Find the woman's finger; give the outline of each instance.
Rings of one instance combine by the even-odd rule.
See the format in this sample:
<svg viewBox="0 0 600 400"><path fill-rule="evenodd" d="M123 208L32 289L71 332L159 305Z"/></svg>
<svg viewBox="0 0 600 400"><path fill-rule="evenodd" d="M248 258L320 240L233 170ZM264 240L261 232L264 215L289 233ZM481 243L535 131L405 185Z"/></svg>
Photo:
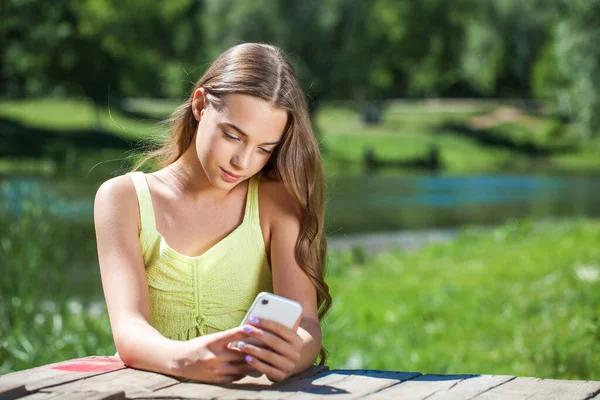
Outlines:
<svg viewBox="0 0 600 400"><path fill-rule="evenodd" d="M248 363L250 365L260 372L264 373L271 381L275 382L279 382L283 380L289 376L289 374L250 355L246 355L246 360Z"/></svg>
<svg viewBox="0 0 600 400"><path fill-rule="evenodd" d="M270 332L286 341L293 344L297 344L301 339L295 330L289 328L277 322L271 320L265 319L260 319L255 317L250 319L250 325L254 326Z"/></svg>
<svg viewBox="0 0 600 400"><path fill-rule="evenodd" d="M243 346L239 349L252 357L269 364L277 369L284 371L292 371L294 367L294 362L287 358L273 351L268 348L264 348L241 342ZM248 359L246 356L246 362Z"/></svg>
<svg viewBox="0 0 600 400"><path fill-rule="evenodd" d="M246 360L244 360L244 355L240 353L240 352L233 349L228 349L224 350L215 352L214 353L216 357L223 362L237 362L242 363Z"/></svg>
<svg viewBox="0 0 600 400"><path fill-rule="evenodd" d="M221 332L213 333L212 345L218 348L223 348L227 347L229 343L242 339L248 336L246 332L243 329L243 327L238 327Z"/></svg>
<svg viewBox="0 0 600 400"><path fill-rule="evenodd" d="M253 367L246 362L242 364L235 363L224 363L218 367L217 366L216 373L223 375L246 375L251 372L254 371L254 367Z"/></svg>
<svg viewBox="0 0 600 400"><path fill-rule="evenodd" d="M248 325L244 328L249 337L254 338L262 342L265 346L270 348L276 352L286 357L294 359L296 358L291 344L280 337L272 333L262 329ZM241 343L249 344L243 341L239 341L237 346L239 349Z"/></svg>

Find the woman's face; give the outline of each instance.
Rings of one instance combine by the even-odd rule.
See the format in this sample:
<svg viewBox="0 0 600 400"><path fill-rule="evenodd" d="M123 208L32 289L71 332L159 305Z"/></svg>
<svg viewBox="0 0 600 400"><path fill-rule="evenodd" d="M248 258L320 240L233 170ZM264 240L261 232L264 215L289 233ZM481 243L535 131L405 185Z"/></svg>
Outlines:
<svg viewBox="0 0 600 400"><path fill-rule="evenodd" d="M250 95L240 94L229 94L224 97L225 105L220 112L211 106L200 108L203 98L201 91L194 101L194 115L199 122L196 134L196 149L199 160L208 178L215 187L229 191L238 184L258 173L265 165L282 138L287 121L287 112L280 108L275 108L262 99Z"/></svg>

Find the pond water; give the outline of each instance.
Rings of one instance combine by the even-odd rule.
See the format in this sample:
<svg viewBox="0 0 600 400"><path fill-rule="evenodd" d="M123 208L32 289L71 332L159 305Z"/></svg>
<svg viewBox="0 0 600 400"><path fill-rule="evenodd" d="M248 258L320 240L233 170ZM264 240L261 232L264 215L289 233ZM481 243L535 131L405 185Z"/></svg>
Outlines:
<svg viewBox="0 0 600 400"><path fill-rule="evenodd" d="M422 229L438 227L456 227L464 225L482 225L497 224L513 218L534 218L578 216L600 217L600 176L491 175L446 176L426 175L365 175L349 177L340 176L329 178L331 193L328 204L328 216L329 230L332 234L343 233Z"/></svg>
<svg viewBox="0 0 600 400"><path fill-rule="evenodd" d="M501 223L507 219L529 217L534 219L549 217L580 216L600 217L600 176L492 175L472 175L458 176L398 174L335 175L328 178L327 229L330 236L358 233L452 227L468 224L485 225ZM74 178L48 178L32 176L3 176L0 185L0 208L18 216L28 199L41 205L51 213L65 220L92 221L93 199L99 181Z"/></svg>

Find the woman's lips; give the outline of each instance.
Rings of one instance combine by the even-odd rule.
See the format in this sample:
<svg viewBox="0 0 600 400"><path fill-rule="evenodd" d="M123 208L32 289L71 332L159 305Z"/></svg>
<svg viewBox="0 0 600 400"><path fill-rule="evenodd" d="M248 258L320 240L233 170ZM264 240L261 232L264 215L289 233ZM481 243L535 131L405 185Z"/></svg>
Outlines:
<svg viewBox="0 0 600 400"><path fill-rule="evenodd" d="M239 175L236 175L225 170L221 168L222 174L224 179L229 182L233 182L237 181L240 177Z"/></svg>

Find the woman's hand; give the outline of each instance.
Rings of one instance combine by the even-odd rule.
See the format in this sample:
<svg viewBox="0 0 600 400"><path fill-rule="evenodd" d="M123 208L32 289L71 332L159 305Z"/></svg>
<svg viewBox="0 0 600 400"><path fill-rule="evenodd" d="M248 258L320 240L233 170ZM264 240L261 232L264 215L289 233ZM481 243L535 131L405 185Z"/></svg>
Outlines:
<svg viewBox="0 0 600 400"><path fill-rule="evenodd" d="M246 354L245 360L254 369L263 373L273 382L279 382L292 375L297 366L300 361L300 353L303 343L302 339L297 333L295 329L288 328L276 322L264 319L251 318L249 322L253 325L246 325L242 328L250 337L258 340L264 344L264 348L242 341L238 342L237 349L242 353Z"/></svg>
<svg viewBox="0 0 600 400"><path fill-rule="evenodd" d="M202 382L223 384L239 380L255 369L244 360L244 354L228 348L229 343L249 337L242 327L238 327L229 330L199 337L185 342L181 342L182 350L176 357L171 368L173 375Z"/></svg>

